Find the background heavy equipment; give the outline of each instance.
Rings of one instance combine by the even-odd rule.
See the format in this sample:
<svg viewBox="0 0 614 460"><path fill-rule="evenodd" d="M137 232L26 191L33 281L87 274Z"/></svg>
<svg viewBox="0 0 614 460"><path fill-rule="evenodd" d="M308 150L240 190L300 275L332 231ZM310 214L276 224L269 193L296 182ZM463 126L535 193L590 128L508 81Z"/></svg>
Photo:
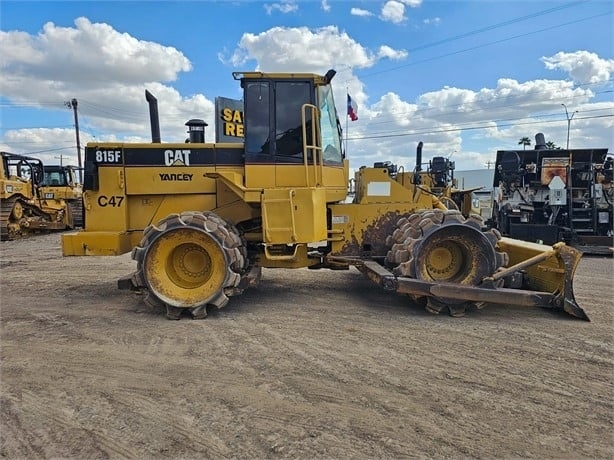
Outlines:
<svg viewBox="0 0 614 460"><path fill-rule="evenodd" d="M78 167L71 165L44 165L44 176L40 186L41 195L46 198L65 201L70 209L70 214L72 218L71 228L78 227L83 227L83 211L82 186L78 180Z"/></svg>
<svg viewBox="0 0 614 460"><path fill-rule="evenodd" d="M1 161L0 172L0 235L2 240L9 240L37 232L45 231L73 229L83 224L80 186L75 182L74 171L71 167L61 166L53 168L44 166L40 159L6 152L0 152ZM57 179L58 185L54 184Z"/></svg>
<svg viewBox="0 0 614 460"><path fill-rule="evenodd" d="M606 148L594 149L549 149L541 132L535 136L535 150L506 150L497 152L494 176L494 197L496 201L492 220L489 224L510 237L530 241L541 241L549 245L562 241L587 253L611 255L614 244L614 228L613 207L614 203L613 160Z"/></svg>
<svg viewBox="0 0 614 460"><path fill-rule="evenodd" d="M490 215L484 216L479 197L477 193L485 187L463 188L458 188L458 181L454 176L455 164L446 157L435 156L427 162L422 162L422 151L423 143L419 142L417 149L416 164L413 172L406 174L403 167L394 165L389 161L375 163L374 168L387 168L396 181L411 189L417 188L423 193L432 195L437 198L436 205L441 209L460 211L464 218L468 218L473 215L481 217L482 221L489 219ZM354 197L354 180L351 179L351 196Z"/></svg>
<svg viewBox="0 0 614 460"><path fill-rule="evenodd" d="M589 319L574 299L572 281L581 253L561 243L551 247L504 238L495 230L484 230L480 216L464 217L459 210L449 208L431 191L421 170L421 144L418 149L415 172L402 172L390 163L358 168L353 177L354 198L348 203L349 163L342 148L342 129L334 103L331 83L336 71L330 70L326 75L247 72L232 73L243 89L244 113L244 143L204 143L204 126L188 123L190 136L186 143L161 143L156 99L146 91L152 125L152 143L90 143L86 146L84 189L85 229L61 235L64 256L132 254L137 271L117 282L120 288L138 290L149 305L166 309L167 318L178 319L185 312L196 318L205 317L209 308L225 306L230 298L259 281L262 267L275 268L346 269L353 266L384 289L408 295L434 313L445 312L461 317L468 308L481 308L487 303L547 307L584 319Z"/></svg>

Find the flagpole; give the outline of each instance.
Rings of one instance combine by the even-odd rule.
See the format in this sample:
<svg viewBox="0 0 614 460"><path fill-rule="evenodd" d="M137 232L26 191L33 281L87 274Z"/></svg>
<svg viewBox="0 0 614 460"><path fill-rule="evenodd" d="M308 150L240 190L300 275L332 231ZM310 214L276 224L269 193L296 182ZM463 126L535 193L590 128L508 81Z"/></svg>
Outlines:
<svg viewBox="0 0 614 460"><path fill-rule="evenodd" d="M349 87L346 87L346 111L345 109L346 117L346 122L345 141L345 153L347 157L348 152L347 147L349 123L349 118L347 106L347 102L349 97Z"/></svg>

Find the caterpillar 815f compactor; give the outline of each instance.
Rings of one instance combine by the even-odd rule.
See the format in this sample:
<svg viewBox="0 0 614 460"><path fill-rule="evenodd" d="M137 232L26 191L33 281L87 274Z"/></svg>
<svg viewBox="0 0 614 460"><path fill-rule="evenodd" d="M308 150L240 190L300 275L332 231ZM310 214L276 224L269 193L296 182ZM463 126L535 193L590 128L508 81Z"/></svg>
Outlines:
<svg viewBox="0 0 614 460"><path fill-rule="evenodd" d="M36 232L72 229L82 226L82 210L81 187L77 184L72 167L64 166L44 166L40 159L6 152L0 152L0 236L2 240L10 240Z"/></svg>
<svg viewBox="0 0 614 460"><path fill-rule="evenodd" d="M178 319L185 312L202 319L210 307L224 307L230 298L259 281L261 267L278 268L347 269L354 266L382 288L404 294L424 303L428 311L461 316L469 306L480 308L489 303L546 307L561 310L580 318L589 319L574 299L572 280L581 253L561 243L552 247L502 238L496 230L485 231L480 217L465 217L457 210L449 210L429 189L428 177L419 170L404 173L389 163L360 168L353 179L355 197L348 203L349 164L342 149L342 133L330 83L335 73L332 69L325 75L246 72L233 74L243 89L244 143L204 143L204 124L184 143L160 143L156 99L147 92L152 123L152 143L91 143L86 146L84 190L85 230L61 235L64 256L132 254L137 270L118 282L120 288L139 290L148 304L166 309L167 318Z"/></svg>

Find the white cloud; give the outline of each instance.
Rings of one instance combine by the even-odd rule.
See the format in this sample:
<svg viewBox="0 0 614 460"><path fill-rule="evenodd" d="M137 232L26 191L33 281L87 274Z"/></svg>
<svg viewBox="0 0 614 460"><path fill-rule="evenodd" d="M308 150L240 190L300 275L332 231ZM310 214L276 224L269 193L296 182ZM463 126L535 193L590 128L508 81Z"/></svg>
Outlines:
<svg viewBox="0 0 614 460"><path fill-rule="evenodd" d="M476 91L464 88L447 87L420 95L415 104L404 101L395 93L389 92L369 106L361 108L361 116L356 125L350 125L348 153L353 167L378 161L390 160L406 168L410 167L417 143L423 140L425 161L434 156L449 156L453 151L457 170L481 169L489 159L493 159L497 148L515 148L518 139L525 136L533 137L537 132L541 132L558 145L564 145L567 125L565 115L560 106L561 101L573 101L578 114L572 125L571 138L582 139L584 145L607 147L609 142L604 134L614 127L614 120L607 118L581 118L584 110L588 117L596 113L611 114L614 107L612 103L590 103L595 94L587 88L574 88L573 82L554 80L537 80L522 82L502 77L494 88L483 88ZM498 145L490 151L477 152L464 147L471 139Z"/></svg>
<svg viewBox="0 0 614 460"><path fill-rule="evenodd" d="M463 113L466 120L480 120L514 116L525 116L528 110L535 111L548 110L560 106L561 100L574 100L579 103L587 101L594 96L590 89L580 88L574 88L572 83L558 80L535 80L521 83L513 79L502 78L498 80L496 88L484 88L478 91L448 87L436 91L423 94L419 98L419 103L430 110L431 114L438 113L450 116L454 114Z"/></svg>
<svg viewBox="0 0 614 460"><path fill-rule="evenodd" d="M394 60L400 60L406 58L408 55L407 51L403 50L396 50L386 45L381 45L378 54L379 57L385 57Z"/></svg>
<svg viewBox="0 0 614 460"><path fill-rule="evenodd" d="M294 72L325 73L332 68L338 71L333 83L336 91L335 97L336 101L343 101L347 90L361 108L361 117L368 115L366 107L367 96L364 92L363 85L353 74L353 69L371 67L383 59L399 60L407 56L406 50L396 50L384 44L375 53L359 44L346 33L333 26L312 30L306 27L294 28L275 27L259 34L245 33L241 39L238 47L228 61L233 67L241 67L247 60L254 59L257 63L256 70L267 72Z"/></svg>
<svg viewBox="0 0 614 460"><path fill-rule="evenodd" d="M405 6L402 2L395 0L389 0L383 5L380 16L383 21L390 22L397 24L401 23L406 20L405 13Z"/></svg>
<svg viewBox="0 0 614 460"><path fill-rule="evenodd" d="M242 36L238 47L228 61L235 67L243 65L248 59L255 59L258 63L257 70L272 72L274 71L325 72L331 68L352 68L356 67L367 68L373 66L380 58L389 58L398 59L405 52L386 47L376 55L358 43L345 32L340 32L336 26L329 26L313 30L306 27L295 28L275 27L259 34L246 33Z"/></svg>
<svg viewBox="0 0 614 460"><path fill-rule="evenodd" d="M400 99L400 98L396 93L388 92L380 98L378 102L373 105L372 109L377 115L389 117L399 126L408 126L410 123L410 119L414 118L416 112L418 108L416 104L411 104Z"/></svg>
<svg viewBox="0 0 614 460"><path fill-rule="evenodd" d="M370 11L359 8L354 7L350 9L350 14L356 16L367 17L375 15Z"/></svg>
<svg viewBox="0 0 614 460"><path fill-rule="evenodd" d="M298 4L293 1L282 1L281 3L267 4L262 5L270 16L276 10L284 14L293 12L298 11Z"/></svg>
<svg viewBox="0 0 614 460"><path fill-rule="evenodd" d="M391 22L395 24L399 24L403 22L407 19L405 15L406 7L414 8L418 7L422 4L422 0L388 0L382 7L380 18L386 22Z"/></svg>
<svg viewBox="0 0 614 460"><path fill-rule="evenodd" d="M56 158L61 155L68 159L74 159L74 162L66 161L66 164L77 164L76 141L75 133L74 129L54 128L27 128L18 130L7 130L4 136L5 145L19 145L31 152L36 152L41 145L45 146L40 153L36 154L37 157L42 157L50 163L59 163ZM47 147L49 138L54 140L54 148ZM3 145L1 149L11 151L13 147L7 148Z"/></svg>
<svg viewBox="0 0 614 460"><path fill-rule="evenodd" d="M75 20L76 28L59 27L50 22L45 24L42 31L36 36L30 36L21 32L0 32L0 47L3 57L0 65L3 73L17 79L22 76L32 79L40 79L70 82L71 88L95 87L110 81L126 83L142 82L145 74L150 80L165 81L174 81L179 73L191 70L191 63L183 54L174 48L147 41L139 40L125 33L120 33L105 23L92 23L86 18L81 17ZM161 67L160 62L166 63Z"/></svg>
<svg viewBox="0 0 614 460"><path fill-rule="evenodd" d="M614 71L614 59L602 59L594 53L586 51L577 51L572 53L558 52L553 56L540 58L544 63L546 68L552 70L562 70L568 73L573 80L581 84L594 84L607 82Z"/></svg>
<svg viewBox="0 0 614 460"><path fill-rule="evenodd" d="M329 12L331 9L331 7L328 1L329 0L321 0L321 9L326 12Z"/></svg>
<svg viewBox="0 0 614 460"><path fill-rule="evenodd" d="M175 48L137 39L128 34L119 32L107 24L90 22L87 18L77 18L74 27L60 27L48 22L37 36L18 31L0 32L0 69L4 75L0 82L0 94L13 102L24 102L33 107L64 109L63 102L77 96L83 129L92 124L100 131L108 130L120 134L140 133L147 137L149 132L149 119L144 94L148 88L160 101L161 131L176 140L184 140L185 134L184 123L196 113L213 116L213 103L202 97L184 98L173 88L162 83L175 81L180 73L190 71L192 67L190 61ZM20 137L17 132L5 133L5 139ZM26 132L29 139L37 139L36 132ZM46 136L54 133L42 131Z"/></svg>
<svg viewBox="0 0 614 460"><path fill-rule="evenodd" d="M435 17L433 18L427 18L423 20L423 23L426 25L439 25L441 22L441 18L439 17Z"/></svg>

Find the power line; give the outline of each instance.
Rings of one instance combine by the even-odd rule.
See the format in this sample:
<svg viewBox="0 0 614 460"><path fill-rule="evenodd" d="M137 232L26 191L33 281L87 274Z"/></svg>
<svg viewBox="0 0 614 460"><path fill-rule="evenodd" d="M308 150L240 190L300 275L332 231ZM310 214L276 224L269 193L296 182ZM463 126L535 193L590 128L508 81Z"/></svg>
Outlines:
<svg viewBox="0 0 614 460"><path fill-rule="evenodd" d="M22 154L28 155L41 153L45 153L58 151L70 149L75 149L76 147L77 146L73 145L69 147L67 147L55 148L35 151L25 152Z"/></svg>
<svg viewBox="0 0 614 460"><path fill-rule="evenodd" d="M11 140L10 143L13 144L35 144L33 145L40 144L45 144L49 142L45 140ZM72 143L74 141L54 141L55 143L60 144Z"/></svg>
<svg viewBox="0 0 614 460"><path fill-rule="evenodd" d="M426 116L428 112L437 111L436 116L430 117L432 119L440 119L450 116L456 116L460 113L455 110L446 110L460 107L468 103L460 103L442 106L432 107L421 107L413 111L391 111L387 113L388 117L378 117L379 121L373 122L369 122L369 127L393 123L396 117L408 114ZM543 89L508 96L494 97L488 102L484 102L485 106L462 112L463 116L486 111L492 111L495 109L517 106L514 100L520 98L543 93ZM70 125L24 126L0 127L1 131L24 129L34 129L73 128L75 125ZM604 83L612 82L614 79L610 79L600 83L589 83L577 85L574 89L583 88L590 88L594 86L600 86ZM90 103L86 101L82 105L97 107L97 110L104 110L105 106ZM550 102L555 103L549 98L545 99L535 99L530 102L537 104L543 102ZM596 95L613 93L612 90L596 91L592 94ZM122 111L118 109L112 109L116 114L123 115ZM571 96L571 99L586 96L584 93L583 95ZM94 131L86 126L82 129L91 132ZM141 115L137 121L144 122L144 118ZM167 118L168 119L179 119L179 116ZM607 110L607 108L591 109L594 110ZM509 104L499 104L499 102L509 102ZM590 111L583 109L583 113ZM82 115L87 120L89 117ZM550 116L547 114L539 116ZM139 112L131 112L135 114Z"/></svg>
<svg viewBox="0 0 614 460"><path fill-rule="evenodd" d="M463 128L456 127L437 129L429 129L417 130L409 132L405 132L394 134L388 134L364 136L350 137L347 138L348 141L389 138L411 136L416 135L422 135L435 134L447 132L459 132L493 128L492 124L485 125L471 126ZM499 128L512 126L531 125L536 125L535 120L530 121L514 123L497 124L496 127ZM579 117L575 120L584 120L602 118L614 118L614 114L612 115L598 115L587 117ZM565 120L547 120L545 121L541 121L540 124L562 123Z"/></svg>
<svg viewBox="0 0 614 460"><path fill-rule="evenodd" d="M462 103L433 107L427 107L419 108L413 111L389 111L386 117L378 117L378 121L369 123L369 127L384 124L388 124L394 121L396 117L406 114L417 115L428 117L427 112L435 111L437 115L429 118L436 119L440 119L449 116L459 115L459 112L455 110L446 111L445 109L451 109L460 107L469 104L475 104L475 102ZM524 98L528 95L544 93L542 89L524 93L510 96L496 97L491 100L494 102L483 102L483 106L470 110L461 112L464 116L485 111L492 111L496 109L500 109L517 106L513 99ZM546 99L537 99L530 102L537 104L548 102L554 105L559 105L548 98ZM610 90L593 93L597 95L611 92ZM509 104L498 104L499 101L510 102ZM570 98L574 99L582 96L578 95ZM587 85L578 85L578 87L594 85L593 84Z"/></svg>
<svg viewBox="0 0 614 460"><path fill-rule="evenodd" d="M397 70L451 56L486 47L492 45L501 43L523 37L543 32L565 26L575 24L602 16L611 15L610 11L602 13L568 22L521 34L486 43L444 54L394 67L374 72L362 74L360 78L364 79L372 76Z"/></svg>
<svg viewBox="0 0 614 460"><path fill-rule="evenodd" d="M36 108L40 106L56 106L59 108L64 106L64 101L49 101L27 100L22 100L19 102L0 102L0 107L12 109L13 108L27 108L32 107Z"/></svg>
<svg viewBox="0 0 614 460"><path fill-rule="evenodd" d="M71 128L74 126L72 125L49 125L45 126L16 126L0 127L0 131L16 130L35 129L56 129L60 128L62 129Z"/></svg>
<svg viewBox="0 0 614 460"><path fill-rule="evenodd" d="M555 7L527 15L515 18L495 24L471 31L453 36L437 41L423 45L408 49L408 52L414 52L444 44L481 33L526 20L531 19L564 9L578 5L583 3L587 3L588 0L582 0Z"/></svg>

